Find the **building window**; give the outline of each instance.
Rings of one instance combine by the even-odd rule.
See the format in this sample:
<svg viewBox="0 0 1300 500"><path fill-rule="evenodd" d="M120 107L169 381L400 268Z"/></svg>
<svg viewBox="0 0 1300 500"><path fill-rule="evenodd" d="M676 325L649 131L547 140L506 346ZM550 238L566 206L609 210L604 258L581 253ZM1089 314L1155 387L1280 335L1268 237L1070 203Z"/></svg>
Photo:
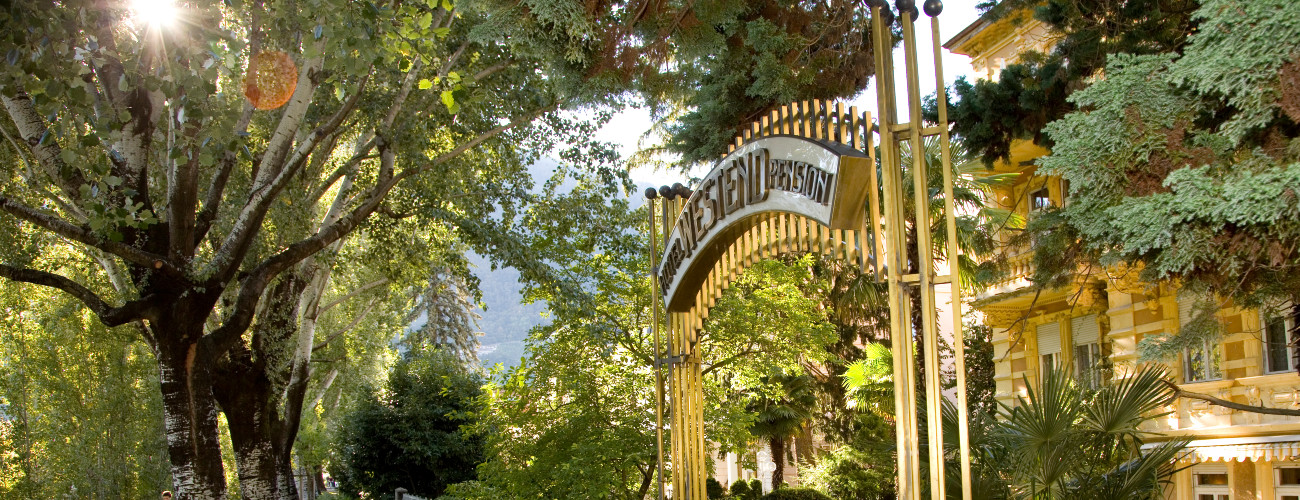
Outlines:
<svg viewBox="0 0 1300 500"><path fill-rule="evenodd" d="M1275 474L1276 484L1275 488L1277 500L1300 500L1300 467L1290 466L1292 467L1276 467Z"/></svg>
<svg viewBox="0 0 1300 500"><path fill-rule="evenodd" d="M1031 211L1043 210L1052 206L1049 194L1049 191L1046 186L1031 193L1029 198Z"/></svg>
<svg viewBox="0 0 1300 500"><path fill-rule="evenodd" d="M1104 377L1103 371L1104 361L1100 342L1099 327L1096 313L1087 316L1071 318L1071 330L1074 346L1074 373L1076 378L1082 386L1094 389L1098 388Z"/></svg>
<svg viewBox="0 0 1300 500"><path fill-rule="evenodd" d="M1294 367L1293 360L1293 354L1287 334L1296 327L1296 317L1274 317L1265 320L1264 347L1266 359L1266 369L1268 373L1274 373L1291 371ZM1290 310L1289 306L1284 310Z"/></svg>
<svg viewBox="0 0 1300 500"><path fill-rule="evenodd" d="M1185 350L1183 354L1184 381L1189 383L1221 379L1221 373L1219 368L1220 356L1220 351L1217 339L1207 339ZM1178 297L1178 310L1180 327L1185 327L1192 321L1194 312L1193 307L1197 297L1190 295Z"/></svg>
<svg viewBox="0 0 1300 500"><path fill-rule="evenodd" d="M1061 347L1060 330L1059 323L1052 321L1037 326L1038 353L1040 357L1040 367L1041 371L1044 376L1060 366Z"/></svg>
<svg viewBox="0 0 1300 500"><path fill-rule="evenodd" d="M1223 469L1206 468L1193 470L1193 484L1196 500L1230 500L1230 495L1229 480L1227 471Z"/></svg>

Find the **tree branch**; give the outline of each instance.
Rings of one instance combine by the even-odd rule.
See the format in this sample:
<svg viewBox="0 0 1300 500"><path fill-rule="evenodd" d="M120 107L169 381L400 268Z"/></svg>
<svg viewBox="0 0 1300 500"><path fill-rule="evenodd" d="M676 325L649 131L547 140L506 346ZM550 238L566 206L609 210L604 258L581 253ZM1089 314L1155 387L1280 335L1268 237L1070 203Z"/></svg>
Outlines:
<svg viewBox="0 0 1300 500"><path fill-rule="evenodd" d="M239 216L214 258L205 268L202 275L214 277L223 282L232 277L242 261L259 229L266 213L280 192L304 163L306 158L320 141L340 126L356 105L362 90L369 79L368 75L362 78L357 92L335 113L324 123L311 132L273 177L264 177L270 167L264 157L255 186Z"/></svg>
<svg viewBox="0 0 1300 500"><path fill-rule="evenodd" d="M237 161L237 151L226 149L218 166L218 170L211 180L200 211L196 218L193 242L197 248L198 243L204 239L213 221L218 213L225 187L230 175ZM246 134L254 109L250 102L245 102L240 118L234 130L237 136ZM255 54L258 46L259 33L255 30L251 46ZM254 19L258 17L255 12Z"/></svg>
<svg viewBox="0 0 1300 500"><path fill-rule="evenodd" d="M360 294L363 292L378 286L385 285L391 281L387 278L381 278L381 279L370 282L329 303L320 309L320 314L323 314L335 306Z"/></svg>
<svg viewBox="0 0 1300 500"><path fill-rule="evenodd" d="M153 305L145 299L131 301L119 307L112 307L90 289L66 277L43 271L0 264L0 276L10 280L34 284L62 290L77 299L95 314L107 326L112 327L147 318L148 309Z"/></svg>
<svg viewBox="0 0 1300 500"><path fill-rule="evenodd" d="M105 240L93 234L89 229L71 224L55 216L43 213L4 196L0 196L0 209L35 225L71 240L79 242L115 255L129 262L145 268L157 269L173 277L183 277L182 273L171 264L162 256L147 252L125 244Z"/></svg>
<svg viewBox="0 0 1300 500"><path fill-rule="evenodd" d="M355 316L351 322L343 328L336 332L330 335L323 341L314 345L311 350L314 352L324 348L334 339L352 330L367 316L374 306L373 299L361 312Z"/></svg>
<svg viewBox="0 0 1300 500"><path fill-rule="evenodd" d="M19 137L31 150L39 163L56 182L59 188L74 204L81 199L79 188L86 182L81 171L65 163L61 156L62 149L55 139L49 136L49 131L42 117L36 110L29 96L20 90L14 97L1 97L7 113L16 125Z"/></svg>
<svg viewBox="0 0 1300 500"><path fill-rule="evenodd" d="M1170 381L1162 379L1162 382L1173 391L1176 397L1199 400L1215 405L1235 410L1262 414L1292 416L1300 416L1300 410L1293 409L1275 408L1237 403L1204 394L1186 391Z"/></svg>
<svg viewBox="0 0 1300 500"><path fill-rule="evenodd" d="M472 80L475 81L480 81L497 72L514 64L515 61L507 59L494 65L484 69L473 75Z"/></svg>
<svg viewBox="0 0 1300 500"><path fill-rule="evenodd" d="M336 222L322 228L313 235L290 245L282 251L268 258L254 268L243 280L231 314L222 325L205 338L217 352L224 352L234 345L251 323L260 296L267 285L284 270L319 251L351 232L375 211L387 195L398 183L406 178L432 169L504 131L528 122L555 107L551 106L521 117L483 133L471 140L421 165L405 169L390 179L371 188L359 205ZM386 161L392 161L392 153L388 151Z"/></svg>

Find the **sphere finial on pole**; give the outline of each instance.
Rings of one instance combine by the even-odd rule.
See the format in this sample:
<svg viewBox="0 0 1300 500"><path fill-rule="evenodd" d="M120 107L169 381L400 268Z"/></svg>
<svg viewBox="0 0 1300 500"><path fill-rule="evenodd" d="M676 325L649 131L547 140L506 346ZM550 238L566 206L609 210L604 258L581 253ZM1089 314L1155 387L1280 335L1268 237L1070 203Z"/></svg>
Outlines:
<svg viewBox="0 0 1300 500"><path fill-rule="evenodd" d="M923 5L924 12L931 17L936 17L943 11L943 4L941 0L926 0Z"/></svg>

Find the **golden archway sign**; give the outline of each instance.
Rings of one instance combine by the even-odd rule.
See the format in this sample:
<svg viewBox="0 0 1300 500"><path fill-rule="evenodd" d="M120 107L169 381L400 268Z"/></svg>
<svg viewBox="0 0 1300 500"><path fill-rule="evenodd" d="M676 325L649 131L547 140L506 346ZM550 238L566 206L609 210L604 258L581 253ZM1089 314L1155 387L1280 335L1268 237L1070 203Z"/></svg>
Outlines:
<svg viewBox="0 0 1300 500"><path fill-rule="evenodd" d="M922 493L911 307L921 307L927 388L940 388L935 286L957 281L957 246L946 102L940 58L938 18L941 2L930 0L924 6L931 19L938 98L938 124L922 124L915 36L916 6L911 0L898 0L905 53L909 122L898 122L891 43L893 15L882 0L870 0L874 51L877 61L878 123L856 109L819 101L806 101L780 107L750 125L693 190L680 185L648 190L654 293L657 400L656 425L659 466L659 498L665 498L665 468L671 468L673 498L704 500L707 475L701 361L696 348L703 323L723 292L744 269L761 260L786 253L815 253L856 262L888 283L897 421L898 498L919 499ZM937 275L931 259L920 259L918 272L908 273L903 165L900 145L907 143L920 152L923 136L940 135L943 181L944 216L947 234L946 260L952 268L949 275ZM952 285L960 459L963 499L971 499L960 289ZM945 498L942 425L927 425L930 498ZM910 167L917 226L931 228L925 154L913 154ZM936 420L941 413L942 392L926 390L926 414ZM934 255L929 231L916 231L918 255ZM663 439L665 405L668 409L669 453L665 458ZM919 287L920 304L911 304L909 288ZM879 133L879 159L873 144L873 131ZM666 336L666 349L661 347L661 330Z"/></svg>

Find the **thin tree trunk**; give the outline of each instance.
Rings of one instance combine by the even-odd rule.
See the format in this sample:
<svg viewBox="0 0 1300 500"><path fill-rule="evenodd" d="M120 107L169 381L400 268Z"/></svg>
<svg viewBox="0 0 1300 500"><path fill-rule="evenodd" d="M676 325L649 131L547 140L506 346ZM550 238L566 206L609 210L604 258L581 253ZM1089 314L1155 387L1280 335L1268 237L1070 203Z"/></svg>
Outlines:
<svg viewBox="0 0 1300 500"><path fill-rule="evenodd" d="M772 474L772 486L773 492L782 485L784 479L783 472L785 461L785 437L772 437L769 442L769 446L775 467L775 469Z"/></svg>
<svg viewBox="0 0 1300 500"><path fill-rule="evenodd" d="M653 480L655 468L654 464L650 464L643 470L639 468L638 469L642 474L643 480L634 498L639 499L644 499L648 493Z"/></svg>

